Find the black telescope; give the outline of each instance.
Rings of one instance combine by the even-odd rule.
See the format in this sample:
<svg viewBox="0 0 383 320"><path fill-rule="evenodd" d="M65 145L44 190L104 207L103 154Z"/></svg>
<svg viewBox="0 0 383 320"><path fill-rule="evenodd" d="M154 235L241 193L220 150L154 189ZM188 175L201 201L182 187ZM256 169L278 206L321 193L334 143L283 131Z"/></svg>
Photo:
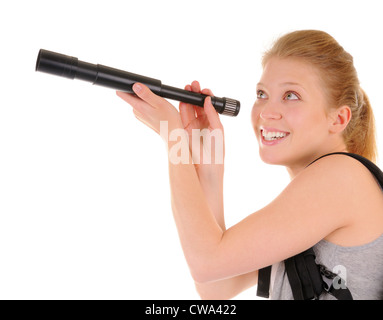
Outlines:
<svg viewBox="0 0 383 320"><path fill-rule="evenodd" d="M78 79L90 82L94 84L130 93L133 93L132 87L134 83L139 82L147 86L156 94L162 97L184 102L203 107L206 95L193 92L165 85L159 80L98 64L93 64L78 60L78 58L42 49L40 49L36 63L36 71L43 72L71 79ZM224 97L222 98L212 96L211 99L213 105L217 112L224 115L237 116L240 109L240 102L236 100Z"/></svg>

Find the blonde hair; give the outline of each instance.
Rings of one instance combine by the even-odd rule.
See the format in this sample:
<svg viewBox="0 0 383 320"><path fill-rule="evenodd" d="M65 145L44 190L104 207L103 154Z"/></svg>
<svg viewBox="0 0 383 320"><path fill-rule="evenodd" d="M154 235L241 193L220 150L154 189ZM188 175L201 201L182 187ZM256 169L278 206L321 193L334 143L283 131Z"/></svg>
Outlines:
<svg viewBox="0 0 383 320"><path fill-rule="evenodd" d="M301 30L289 33L281 37L273 44L272 48L264 53L262 61L263 68L271 57L288 58L296 58L303 59L307 62L315 66L319 72L327 93L331 105L337 108L346 105L350 107L352 114L351 119L343 133L343 137L348 151L363 156L376 163L377 151L375 133L375 123L372 109L368 97L361 88L353 62L353 57L340 46L338 42L331 36L325 32L316 30Z"/></svg>

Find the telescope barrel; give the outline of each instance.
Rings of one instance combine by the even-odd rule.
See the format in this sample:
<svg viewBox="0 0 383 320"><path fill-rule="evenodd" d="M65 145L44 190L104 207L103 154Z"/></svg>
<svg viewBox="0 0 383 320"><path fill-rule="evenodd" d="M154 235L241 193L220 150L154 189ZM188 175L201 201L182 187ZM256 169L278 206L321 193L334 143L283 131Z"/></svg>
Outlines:
<svg viewBox="0 0 383 320"><path fill-rule="evenodd" d="M160 80L121 70L98 64L93 64L78 60L78 58L46 50L40 49L36 63L36 71L38 71L72 79L77 79L86 81L98 85L129 93L133 93L132 87L134 83L140 82L147 86L156 94L162 97L184 102L203 107L205 99L207 95L197 93L161 84ZM211 96L212 103L218 113L231 116L237 116L240 109L240 101L224 97L222 98Z"/></svg>

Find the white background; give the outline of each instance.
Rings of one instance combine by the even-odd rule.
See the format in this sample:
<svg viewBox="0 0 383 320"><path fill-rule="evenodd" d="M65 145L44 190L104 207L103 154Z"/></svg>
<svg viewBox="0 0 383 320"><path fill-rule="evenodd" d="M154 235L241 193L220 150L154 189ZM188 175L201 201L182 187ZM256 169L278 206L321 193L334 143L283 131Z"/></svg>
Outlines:
<svg viewBox="0 0 383 320"><path fill-rule="evenodd" d="M255 87L261 75L260 61L262 52L280 35L298 29L319 29L329 32L353 55L362 86L370 97L377 121L379 150L383 153L383 112L381 99L383 66L381 44L383 25L381 1L271 1L212 1L204 0L182 1L159 0L145 1L3 1L0 10L1 50L0 93L0 299L199 299L182 253L171 212L166 151L161 138L134 117L130 106L118 98L113 90L35 72L35 62L40 48L75 56L84 61L102 64L159 79L165 84L182 88L193 80L199 80L203 87L210 87L217 96L225 96L240 100L243 106L237 118L221 116L226 136L225 205L226 221L229 227L268 203L286 186L289 180L284 168L265 165L259 159L257 145L250 122L251 108L256 96ZM255 299L255 287L236 297L243 299Z"/></svg>

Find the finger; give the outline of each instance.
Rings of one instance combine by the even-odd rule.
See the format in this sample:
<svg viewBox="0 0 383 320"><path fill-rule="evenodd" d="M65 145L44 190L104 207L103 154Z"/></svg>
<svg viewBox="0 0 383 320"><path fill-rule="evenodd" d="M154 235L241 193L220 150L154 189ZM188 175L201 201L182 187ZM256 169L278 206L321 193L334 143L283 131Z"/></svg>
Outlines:
<svg viewBox="0 0 383 320"><path fill-rule="evenodd" d="M182 123L185 129L194 119L195 121L196 117L193 105L192 105L185 103L180 103L179 110Z"/></svg>
<svg viewBox="0 0 383 320"><path fill-rule="evenodd" d="M214 96L213 92L209 89L204 89L200 92L203 94L211 96Z"/></svg>
<svg viewBox="0 0 383 320"><path fill-rule="evenodd" d="M206 116L206 113L203 107L198 106L194 106L194 108L197 118L199 117Z"/></svg>
<svg viewBox="0 0 383 320"><path fill-rule="evenodd" d="M118 96L133 107L133 109L138 111L143 114L146 113L147 113L147 111L153 108L153 107L141 99L137 97L132 94L125 92L120 91L116 91L117 96Z"/></svg>
<svg viewBox="0 0 383 320"><path fill-rule="evenodd" d="M205 112L209 121L211 127L215 129L216 128L220 128L222 129L223 127L220 121L218 112L215 109L211 102L211 98L209 97L208 96L205 100L204 106Z"/></svg>
<svg viewBox="0 0 383 320"><path fill-rule="evenodd" d="M213 96L213 92L209 89L204 89L200 92L203 94L209 96ZM206 114L206 111L204 107L204 114ZM205 97L205 101L206 103L206 99Z"/></svg>
<svg viewBox="0 0 383 320"><path fill-rule="evenodd" d="M165 105L165 104L168 105L169 103L163 98L155 94L145 85L141 83L135 83L132 87L133 90L136 95L144 101L146 102L154 108L159 108Z"/></svg>
<svg viewBox="0 0 383 320"><path fill-rule="evenodd" d="M195 118L195 116L194 111L192 105L193 107L193 105L189 103L182 102L179 104L182 104L188 106L190 114L191 115ZM186 85L185 88L186 91L192 91L192 89L191 85Z"/></svg>
<svg viewBox="0 0 383 320"><path fill-rule="evenodd" d="M200 85L198 81L193 81L191 85L191 87L192 91L197 93L201 93L201 89ZM206 115L204 110L203 108L198 106L194 106L194 110L197 117L201 117Z"/></svg>
<svg viewBox="0 0 383 320"><path fill-rule="evenodd" d="M201 89L200 85L198 81L193 81L191 85L192 91L194 92L198 92L198 94L201 90Z"/></svg>
<svg viewBox="0 0 383 320"><path fill-rule="evenodd" d="M209 89L206 88L206 89L201 90L200 92L205 95L209 96L213 96L213 92ZM202 110L197 111L200 116L205 115L206 115L206 111L205 108L201 108ZM206 103L206 98L205 101Z"/></svg>
<svg viewBox="0 0 383 320"><path fill-rule="evenodd" d="M189 85L186 85L184 89L188 91L192 91L191 86L192 85L187 84Z"/></svg>
<svg viewBox="0 0 383 320"><path fill-rule="evenodd" d="M120 91L116 91L117 96L118 96L122 99L129 103L131 100L130 101L130 96L131 96L133 95L126 92Z"/></svg>
<svg viewBox="0 0 383 320"><path fill-rule="evenodd" d="M194 120L196 119L195 110L194 111L193 105L187 103L181 102L180 101L179 108L180 114L182 123L185 128ZM189 91L193 91L192 90L190 85L186 85L185 88L185 90Z"/></svg>

